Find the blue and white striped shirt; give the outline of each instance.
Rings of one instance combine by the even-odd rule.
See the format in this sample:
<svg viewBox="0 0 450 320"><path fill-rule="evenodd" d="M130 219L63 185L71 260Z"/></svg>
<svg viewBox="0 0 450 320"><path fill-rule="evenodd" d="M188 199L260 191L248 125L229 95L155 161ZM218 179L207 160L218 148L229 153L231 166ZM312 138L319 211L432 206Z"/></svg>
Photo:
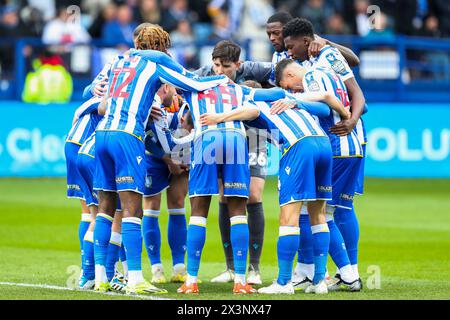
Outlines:
<svg viewBox="0 0 450 320"><path fill-rule="evenodd" d="M207 131L216 130L234 130L239 132L246 136L245 127L241 121L232 121L209 126L202 126L200 123L200 116L204 114L217 114L226 113L243 106L245 97L242 89L239 85L233 84L226 84L201 92L186 93L184 96L186 101L191 108L191 115L193 120L195 132L194 137L197 138Z"/></svg>
<svg viewBox="0 0 450 320"><path fill-rule="evenodd" d="M99 105L101 101L101 98L94 98L96 97L90 99L81 105L75 112L75 117L78 119L72 127L67 135L66 142L74 143L81 146L84 142L94 131L102 117L98 114L97 110Z"/></svg>
<svg viewBox="0 0 450 320"><path fill-rule="evenodd" d="M329 69L321 68L314 68L306 73L303 80L304 92L327 92L336 96L341 101L345 108L350 108L350 103L346 87L341 78ZM333 110L328 117L320 117L319 120L321 126L329 135L334 157L361 157L363 153L360 142L357 137L356 130L353 130L348 136L338 136L329 132L329 129L342 120L339 114Z"/></svg>
<svg viewBox="0 0 450 320"><path fill-rule="evenodd" d="M186 132L181 127L180 118L186 109L186 104L184 104L179 111L173 113L167 112L162 106L162 117L158 120L154 120L148 123L146 130L146 136L145 141L146 149L153 157L160 158L165 154L172 154L172 152L178 153L177 155L181 152L187 151L192 141L193 135ZM156 95L153 105L161 107L161 99ZM183 134L181 138L175 137L179 134Z"/></svg>
<svg viewBox="0 0 450 320"><path fill-rule="evenodd" d="M206 78L201 78L189 73L181 66L175 62L166 55L160 52L149 50L145 51L137 50L131 50L129 57L120 56L112 66L111 71L111 76L109 80L109 96L107 100L107 108L105 116L98 126L97 130L105 131L122 131L130 134L136 137L142 141L145 135L145 129L151 109L152 102L156 92L163 83L167 83L186 91L203 91L223 83L228 83L228 78L221 76Z"/></svg>
<svg viewBox="0 0 450 320"><path fill-rule="evenodd" d="M80 148L78 152L79 154L83 154L89 156L93 158L95 158L95 130L86 140Z"/></svg>
<svg viewBox="0 0 450 320"><path fill-rule="evenodd" d="M317 123L311 115L305 110L296 108L287 110L283 113L274 115L269 112L272 106L271 102L261 102L249 101L243 106L256 106L260 111L259 117L252 121L246 122L249 126L267 130L270 134L271 140L276 142L284 155L294 144L306 137L316 136L317 137L328 137L324 131Z"/></svg>
<svg viewBox="0 0 450 320"><path fill-rule="evenodd" d="M303 67L308 68L323 68L331 70L337 74L342 80L344 82L350 79L354 78L354 74L348 63L339 50L333 47L329 46L325 46L317 57L313 57L309 60L303 62L299 62ZM360 118L358 122L356 128L356 132L361 145L367 143L367 139L366 132L362 118Z"/></svg>

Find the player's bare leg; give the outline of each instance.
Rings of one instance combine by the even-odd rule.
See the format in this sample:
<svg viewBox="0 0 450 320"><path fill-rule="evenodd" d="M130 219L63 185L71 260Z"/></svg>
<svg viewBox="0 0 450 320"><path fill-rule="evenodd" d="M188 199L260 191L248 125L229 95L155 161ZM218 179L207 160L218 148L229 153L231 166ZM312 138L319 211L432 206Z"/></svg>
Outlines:
<svg viewBox="0 0 450 320"><path fill-rule="evenodd" d="M226 270L215 277L210 282L222 283L233 282L235 274L234 271L234 265L233 254L230 236L230 216L228 210L227 198L223 196L223 186L221 178L219 181L219 190L220 194L219 201L219 225L221 236L222 244L226 261Z"/></svg>

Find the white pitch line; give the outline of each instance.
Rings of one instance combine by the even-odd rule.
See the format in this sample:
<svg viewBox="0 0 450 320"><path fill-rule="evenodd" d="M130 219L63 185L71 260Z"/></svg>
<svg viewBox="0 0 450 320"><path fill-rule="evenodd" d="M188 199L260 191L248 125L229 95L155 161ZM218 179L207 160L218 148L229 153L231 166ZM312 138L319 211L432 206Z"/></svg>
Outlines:
<svg viewBox="0 0 450 320"><path fill-rule="evenodd" d="M173 299L157 297L158 296L136 295L126 295L118 293L110 292L100 292L91 290L87 290L71 289L72 288L58 286L41 284L16 283L8 282L0 282L0 285L11 286L24 287L37 288L55 290L68 291L88 293L93 293L106 295L126 297L130 297L135 298L149 300L173 300Z"/></svg>

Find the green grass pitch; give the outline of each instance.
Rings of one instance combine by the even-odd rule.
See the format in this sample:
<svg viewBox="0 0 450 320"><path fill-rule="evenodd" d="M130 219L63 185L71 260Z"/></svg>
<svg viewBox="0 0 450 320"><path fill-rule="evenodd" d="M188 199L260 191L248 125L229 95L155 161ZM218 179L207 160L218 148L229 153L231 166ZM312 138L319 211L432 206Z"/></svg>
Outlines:
<svg viewBox="0 0 450 320"><path fill-rule="evenodd" d="M175 299L294 299L302 300L313 299L450 299L450 180L413 180L367 179L365 196L356 199L356 205L361 227L360 256L360 272L366 288L360 293L331 293L325 296L317 296L298 293L292 296L266 296L260 295L240 297L231 295L231 284L219 285L208 282L212 277L224 270L224 261L217 220L217 200L213 204L208 222L207 237L199 275L203 282L200 286L201 295L193 297L176 295L177 284L163 285L170 293L159 297ZM71 290L59 290L76 281L76 270L80 262L77 232L80 211L78 201L65 199L65 181L61 179L0 179L0 299L130 299L130 297L119 295L107 295ZM266 231L261 268L265 284L270 283L277 273L276 250L278 218L276 179L269 179L265 188L264 203L266 218ZM170 275L171 265L170 254L166 239L167 214L162 213L161 226L163 239L162 254L166 274ZM150 269L147 255L143 253L143 264L145 276L150 279ZM56 287L24 287L16 284L36 284ZM330 261L329 266L330 273L334 272L335 268ZM375 289L378 278L381 286Z"/></svg>

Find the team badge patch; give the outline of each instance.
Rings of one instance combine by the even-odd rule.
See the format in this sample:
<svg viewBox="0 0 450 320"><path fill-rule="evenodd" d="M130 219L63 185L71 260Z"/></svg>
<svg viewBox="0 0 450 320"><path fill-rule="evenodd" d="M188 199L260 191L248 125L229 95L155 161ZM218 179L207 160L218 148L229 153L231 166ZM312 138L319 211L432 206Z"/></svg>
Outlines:
<svg viewBox="0 0 450 320"><path fill-rule="evenodd" d="M318 82L314 80L313 80L308 83L308 87L309 91L313 92L320 91L320 86Z"/></svg>

